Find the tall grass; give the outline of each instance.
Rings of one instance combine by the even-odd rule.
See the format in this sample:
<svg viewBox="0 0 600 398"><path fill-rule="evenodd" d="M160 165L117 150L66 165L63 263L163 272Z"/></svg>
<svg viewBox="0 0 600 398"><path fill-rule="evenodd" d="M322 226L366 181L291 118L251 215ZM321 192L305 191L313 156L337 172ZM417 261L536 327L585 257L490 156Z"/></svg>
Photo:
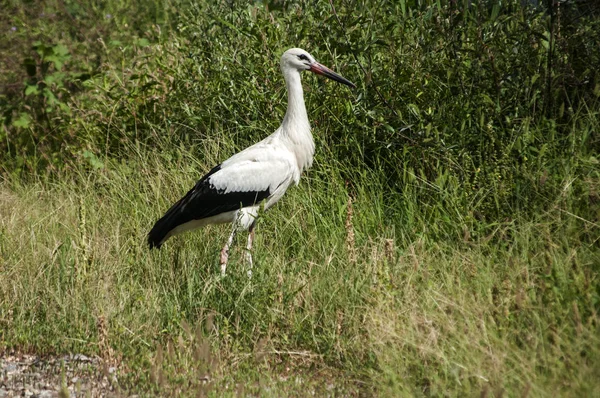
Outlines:
<svg viewBox="0 0 600 398"><path fill-rule="evenodd" d="M192 184L206 167L195 161L197 148L168 160L158 151L143 152L124 161L105 159L102 170L77 167L58 181L41 179L23 185L17 180L4 180L0 194L2 277L0 288L4 345L42 352L85 351L123 361L135 370L124 387L162 391L206 388L201 378L210 374L208 388L223 392L233 383L252 386L254 381L267 380L282 393L295 391L293 386L278 383L278 374L321 368L326 376L313 384L332 383L343 391L377 391L384 394L500 393L570 394L574 396L597 393L599 346L597 313L599 252L597 246L580 239L589 232L571 215L559 209L533 220L499 222L490 235L474 239L469 230L457 229L462 239L433 240L428 232L436 220L407 193L395 199L383 194L376 173L354 182L360 189L352 193L352 216L348 217L348 194L338 166L321 155L313 172L274 209L261 217L254 254L256 262L253 279L247 279L241 243L235 247L227 278L218 277L218 252L227 235L229 227L213 227L173 239L158 253L145 248L144 234L163 210ZM252 370L258 364L270 375L264 379Z"/></svg>

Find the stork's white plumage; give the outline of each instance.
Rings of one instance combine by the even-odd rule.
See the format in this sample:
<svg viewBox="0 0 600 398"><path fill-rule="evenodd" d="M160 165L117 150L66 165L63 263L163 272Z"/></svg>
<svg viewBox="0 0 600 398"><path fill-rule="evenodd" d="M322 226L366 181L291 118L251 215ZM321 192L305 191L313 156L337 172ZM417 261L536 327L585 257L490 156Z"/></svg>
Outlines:
<svg viewBox="0 0 600 398"><path fill-rule="evenodd" d="M283 195L291 184L298 184L303 170L309 168L312 164L315 147L305 106L300 76L300 72L307 70L355 88L354 84L317 62L308 52L298 48L288 49L282 56L280 66L286 83L288 95L288 105L286 114L281 125L272 135L236 154L214 168L206 175L154 225L148 236L149 247L159 247L171 236L210 224L232 222L233 229L225 246L221 252L221 273L225 274L229 249L237 230L249 230L246 258L252 266L251 250L255 223L262 201L265 210L274 205Z"/></svg>

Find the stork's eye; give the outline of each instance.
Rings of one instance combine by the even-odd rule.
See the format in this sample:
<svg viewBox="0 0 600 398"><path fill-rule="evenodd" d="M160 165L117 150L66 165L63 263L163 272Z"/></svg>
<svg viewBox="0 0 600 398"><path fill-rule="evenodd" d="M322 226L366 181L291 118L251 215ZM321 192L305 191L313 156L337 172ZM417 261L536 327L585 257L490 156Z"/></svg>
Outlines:
<svg viewBox="0 0 600 398"><path fill-rule="evenodd" d="M302 54L298 55L298 58L301 60L307 60L308 62L308 58L305 54Z"/></svg>

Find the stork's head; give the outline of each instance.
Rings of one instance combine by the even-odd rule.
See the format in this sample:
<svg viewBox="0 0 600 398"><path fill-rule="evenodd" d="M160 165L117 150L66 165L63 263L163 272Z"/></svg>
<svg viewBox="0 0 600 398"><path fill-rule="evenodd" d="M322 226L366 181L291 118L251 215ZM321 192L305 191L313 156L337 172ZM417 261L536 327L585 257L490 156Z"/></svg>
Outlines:
<svg viewBox="0 0 600 398"><path fill-rule="evenodd" d="M338 82L354 88L356 87L353 83L319 63L305 50L298 48L293 48L286 51L282 56L280 64L281 69L284 74L289 70L295 70L299 72L307 70L317 74L322 75Z"/></svg>

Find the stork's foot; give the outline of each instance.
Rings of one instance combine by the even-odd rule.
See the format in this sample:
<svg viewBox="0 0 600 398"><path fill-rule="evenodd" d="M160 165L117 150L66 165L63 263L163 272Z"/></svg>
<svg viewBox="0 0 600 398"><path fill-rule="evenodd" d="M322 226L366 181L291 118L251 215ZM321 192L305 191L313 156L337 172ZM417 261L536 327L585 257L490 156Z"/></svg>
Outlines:
<svg viewBox="0 0 600 398"><path fill-rule="evenodd" d="M245 253L245 261L248 267L248 271L247 272L248 278L252 278L253 259L251 253L248 249Z"/></svg>
<svg viewBox="0 0 600 398"><path fill-rule="evenodd" d="M226 273L226 271L228 260L228 255L229 255L228 251L228 247L227 246L222 249L220 256L220 260L221 276L224 277Z"/></svg>
<svg viewBox="0 0 600 398"><path fill-rule="evenodd" d="M248 266L248 270L247 272L248 278L252 278L252 272L253 262L251 250L252 250L252 245L254 237L254 231L255 223L254 223L250 226L249 231L249 233L245 255L245 259Z"/></svg>
<svg viewBox="0 0 600 398"><path fill-rule="evenodd" d="M229 249L231 245L236 234L236 230L235 225L226 243L221 252L220 259L221 272L221 276L224 277L225 275L228 261L229 253Z"/></svg>

